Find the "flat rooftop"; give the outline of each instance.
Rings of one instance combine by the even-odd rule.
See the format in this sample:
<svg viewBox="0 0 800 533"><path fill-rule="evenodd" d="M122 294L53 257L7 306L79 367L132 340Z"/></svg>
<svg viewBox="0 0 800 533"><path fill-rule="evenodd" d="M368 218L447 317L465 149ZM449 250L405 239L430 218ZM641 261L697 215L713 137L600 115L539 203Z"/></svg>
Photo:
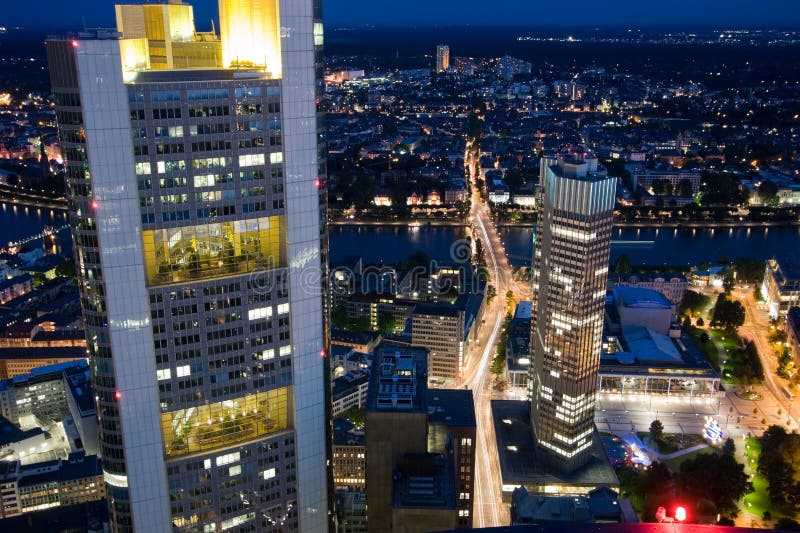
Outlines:
<svg viewBox="0 0 800 533"><path fill-rule="evenodd" d="M502 480L503 485L534 487L549 485L588 487L610 486L614 488L619 486L619 481L607 458L601 442L596 432L590 461L587 465L575 472L567 474L556 472L544 464L536 460L536 449L531 432L530 407L528 401L500 400L492 400L491 405Z"/></svg>
<svg viewBox="0 0 800 533"><path fill-rule="evenodd" d="M625 308L648 309L672 309L672 303L660 292L652 289L627 286L618 286L613 289L615 302L621 303Z"/></svg>
<svg viewBox="0 0 800 533"><path fill-rule="evenodd" d="M472 391L465 389L427 389L427 397L428 417L429 423L436 423L454 427L476 427L476 419Z"/></svg>

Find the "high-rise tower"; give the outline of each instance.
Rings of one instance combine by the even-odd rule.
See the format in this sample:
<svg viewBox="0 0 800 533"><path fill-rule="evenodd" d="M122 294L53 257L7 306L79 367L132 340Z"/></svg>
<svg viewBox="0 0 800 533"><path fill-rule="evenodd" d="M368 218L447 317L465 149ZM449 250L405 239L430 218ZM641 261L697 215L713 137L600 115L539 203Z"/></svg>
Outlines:
<svg viewBox="0 0 800 533"><path fill-rule="evenodd" d="M580 149L563 151L541 159L542 208L534 247L533 297L534 307L531 338L532 359L530 383L532 429L540 456L558 470L571 473L589 460L593 437L595 400L601 349L605 294L609 261L616 179L606 175L593 154Z"/></svg>
<svg viewBox="0 0 800 533"><path fill-rule="evenodd" d="M448 45L438 45L436 52L436 73L446 72L449 67L450 63L450 51Z"/></svg>
<svg viewBox="0 0 800 533"><path fill-rule="evenodd" d="M327 245L324 218L324 158L319 157L314 48L322 44L322 29L315 0L220 0L221 36L195 32L191 6L180 3L118 6L118 33L97 31L48 40L47 49L61 139L67 162L67 187L83 309L97 398L104 477L115 531L216 531L233 529L326 531L327 515L323 289Z"/></svg>

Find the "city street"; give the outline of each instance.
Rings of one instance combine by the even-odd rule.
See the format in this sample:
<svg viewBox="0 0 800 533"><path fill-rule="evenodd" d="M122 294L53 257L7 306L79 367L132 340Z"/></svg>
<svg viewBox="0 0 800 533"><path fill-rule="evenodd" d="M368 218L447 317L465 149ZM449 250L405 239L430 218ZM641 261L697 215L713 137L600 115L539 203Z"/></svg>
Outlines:
<svg viewBox="0 0 800 533"><path fill-rule="evenodd" d="M502 501L501 484L490 402L492 398L492 377L489 369L496 352L495 347L500 334L506 310L505 292L513 287L512 271L507 259L500 239L490 218L487 206L482 200L479 191L473 187L470 219L472 226L473 238L480 238L484 245L487 266L491 276L491 283L496 289L497 295L485 309L483 324L462 381L462 385L472 390L476 415L477 430L473 527L485 527L507 525L511 522L508 508Z"/></svg>

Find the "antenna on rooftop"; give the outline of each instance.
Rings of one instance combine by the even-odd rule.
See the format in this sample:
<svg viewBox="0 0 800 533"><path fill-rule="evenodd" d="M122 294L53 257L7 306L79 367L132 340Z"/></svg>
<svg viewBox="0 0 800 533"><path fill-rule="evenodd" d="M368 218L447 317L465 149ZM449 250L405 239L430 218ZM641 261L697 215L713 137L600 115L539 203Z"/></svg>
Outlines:
<svg viewBox="0 0 800 533"><path fill-rule="evenodd" d="M82 16L82 20L84 32L88 32L87 27L85 19L85 16Z"/></svg>

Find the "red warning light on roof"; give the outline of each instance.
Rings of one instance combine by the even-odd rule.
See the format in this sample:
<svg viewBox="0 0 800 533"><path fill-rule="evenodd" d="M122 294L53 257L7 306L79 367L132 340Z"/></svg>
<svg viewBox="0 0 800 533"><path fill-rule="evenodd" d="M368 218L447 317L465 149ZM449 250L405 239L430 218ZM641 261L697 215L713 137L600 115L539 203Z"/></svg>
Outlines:
<svg viewBox="0 0 800 533"><path fill-rule="evenodd" d="M91 204L92 209L95 210L98 208L98 204L96 200L93 200Z"/></svg>
<svg viewBox="0 0 800 533"><path fill-rule="evenodd" d="M326 356L326 352L324 349L320 351L320 356L321 358L325 358Z"/></svg>
<svg viewBox="0 0 800 533"><path fill-rule="evenodd" d="M116 391L115 394L115 398L117 401L120 400L122 395L120 391Z"/></svg>
<svg viewBox="0 0 800 533"><path fill-rule="evenodd" d="M71 42L72 47L74 48L78 48L78 41L74 39Z"/></svg>

